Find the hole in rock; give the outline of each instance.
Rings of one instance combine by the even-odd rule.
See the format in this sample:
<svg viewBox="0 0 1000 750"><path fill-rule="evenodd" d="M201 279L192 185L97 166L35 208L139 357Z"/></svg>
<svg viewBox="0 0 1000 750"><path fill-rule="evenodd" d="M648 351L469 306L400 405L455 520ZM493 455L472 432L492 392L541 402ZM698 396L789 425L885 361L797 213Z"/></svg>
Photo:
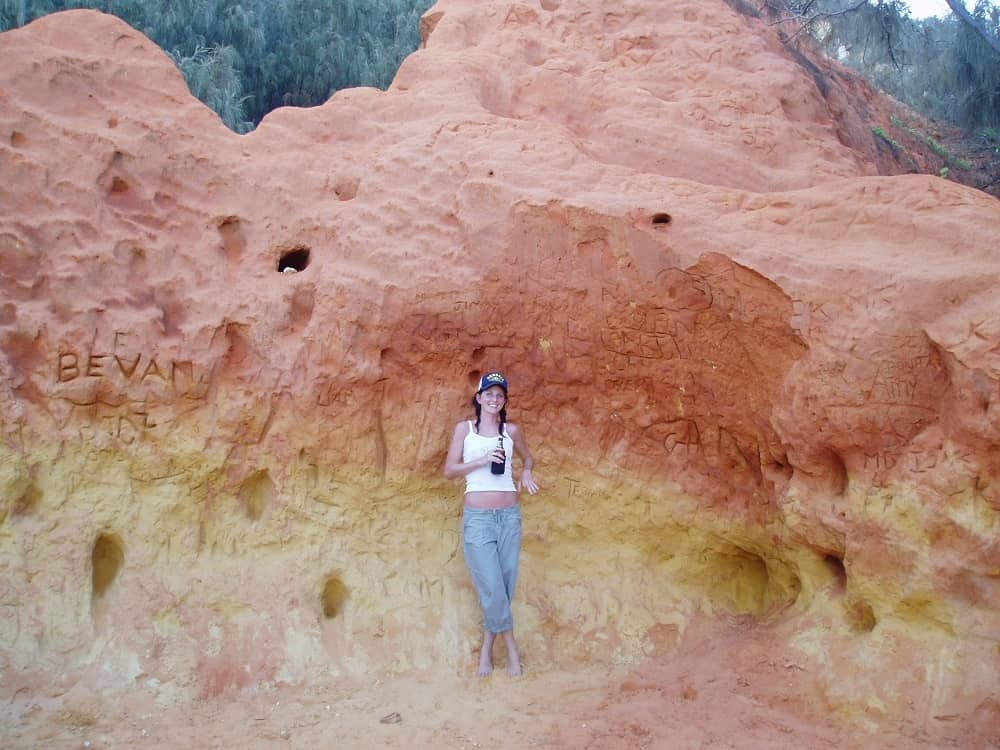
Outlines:
<svg viewBox="0 0 1000 750"><path fill-rule="evenodd" d="M471 388L475 389L478 385L480 380L481 374L477 371L470 371L467 375L467 379Z"/></svg>
<svg viewBox="0 0 1000 750"><path fill-rule="evenodd" d="M473 362L476 363L480 362L483 358L485 354L485 347L478 347L473 350L471 357Z"/></svg>
<svg viewBox="0 0 1000 750"><path fill-rule="evenodd" d="M281 255L276 269L281 272L303 271L309 265L310 259L310 252L309 248L303 247L297 247Z"/></svg>
<svg viewBox="0 0 1000 750"><path fill-rule="evenodd" d="M27 144L27 137L22 133L18 131L13 131L10 138L11 146L15 148L24 148Z"/></svg>
<svg viewBox="0 0 1000 750"><path fill-rule="evenodd" d="M276 490L267 470L260 470L249 476L241 485L238 495L240 501L243 505L249 518L255 521L260 519L273 499Z"/></svg>
<svg viewBox="0 0 1000 750"><path fill-rule="evenodd" d="M851 602L847 605L846 612L846 618L853 631L861 633L873 631L877 623L877 619L871 606L868 602L859 599Z"/></svg>
<svg viewBox="0 0 1000 750"><path fill-rule="evenodd" d="M671 223L672 219L671 215L667 213L655 213L651 219L651 224L655 226L658 225L667 225Z"/></svg>
<svg viewBox="0 0 1000 750"><path fill-rule="evenodd" d="M762 617L774 616L794 603L801 593L801 581L792 566L778 558L766 557L762 554L729 542L718 540L713 544L698 550L694 555L684 554L678 557L679 582L702 592L715 608L734 614Z"/></svg>
<svg viewBox="0 0 1000 750"><path fill-rule="evenodd" d="M345 177L338 181L334 187L334 191L339 201L348 201L354 199L358 192L360 185L360 180L355 177Z"/></svg>
<svg viewBox="0 0 1000 750"><path fill-rule="evenodd" d="M41 499L42 495L41 491L32 483L18 499L13 506L13 515L26 515L32 512L38 505Z"/></svg>
<svg viewBox="0 0 1000 750"><path fill-rule="evenodd" d="M827 554L824 558L824 562L828 569L835 579L837 591L845 591L847 582L847 573L842 558L832 554Z"/></svg>
<svg viewBox="0 0 1000 750"><path fill-rule="evenodd" d="M124 563L124 549L121 541L116 535L101 533L95 541L92 553L92 593L93 599L103 597L117 577Z"/></svg>
<svg viewBox="0 0 1000 750"><path fill-rule="evenodd" d="M109 191L110 194L119 195L125 193L129 190L129 186L127 182L119 176L115 176L112 181Z"/></svg>
<svg viewBox="0 0 1000 750"><path fill-rule="evenodd" d="M322 592L321 601L323 610L323 614L326 619L333 619L341 612L344 603L348 597L348 590L338 576L329 576L326 581Z"/></svg>
<svg viewBox="0 0 1000 750"><path fill-rule="evenodd" d="M761 614L765 608L770 579L766 563L760 556L739 547L734 547L727 550L720 551L713 557L714 569L710 573L712 598L727 609L744 614Z"/></svg>

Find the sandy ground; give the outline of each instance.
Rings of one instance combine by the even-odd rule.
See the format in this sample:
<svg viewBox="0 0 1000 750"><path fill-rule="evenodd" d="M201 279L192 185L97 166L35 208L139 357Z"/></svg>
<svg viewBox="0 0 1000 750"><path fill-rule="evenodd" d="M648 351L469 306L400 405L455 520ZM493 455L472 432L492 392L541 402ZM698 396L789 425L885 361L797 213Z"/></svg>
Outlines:
<svg viewBox="0 0 1000 750"><path fill-rule="evenodd" d="M158 708L146 693L111 699L65 700L47 707L22 696L2 707L1 747L10 750L25 748L232 748L564 748L585 748L589 750L732 748L737 749L766 748L1000 748L1000 727L970 727L951 720L925 728L906 718L862 717L863 726L819 713L810 676L793 662L769 657L767 628L735 628L681 649L676 656L631 667L592 666L541 673L531 672L530 655L525 655L526 674L516 679L504 674L502 650L497 653L498 671L488 678L438 673L375 677L367 681L316 684L229 695L192 705Z"/></svg>

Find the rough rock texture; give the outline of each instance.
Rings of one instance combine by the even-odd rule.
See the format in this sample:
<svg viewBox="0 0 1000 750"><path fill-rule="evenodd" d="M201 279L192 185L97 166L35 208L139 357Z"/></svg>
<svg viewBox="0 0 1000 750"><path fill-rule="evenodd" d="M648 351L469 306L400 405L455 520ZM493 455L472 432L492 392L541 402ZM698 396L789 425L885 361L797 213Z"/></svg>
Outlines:
<svg viewBox="0 0 1000 750"><path fill-rule="evenodd" d="M995 742L1000 715L1000 317L997 200L933 176L877 177L877 143L841 86L823 92L763 23L738 15L723 2L498 2L443 0L424 17L425 46L406 60L390 90L348 89L314 110L278 109L252 134L237 137L190 95L168 56L115 18L88 11L61 13L0 36L0 419L0 696L6 700L139 690L164 706L242 689L431 669L468 672L480 624L459 541L460 487L439 476L448 437L482 368L503 367L512 381L511 414L530 435L544 492L525 501L526 531L517 615L525 659L534 671L681 658L694 623L701 634L741 618L774 628L766 652L803 670L794 694L827 716L873 733L899 721L919 736Z"/></svg>

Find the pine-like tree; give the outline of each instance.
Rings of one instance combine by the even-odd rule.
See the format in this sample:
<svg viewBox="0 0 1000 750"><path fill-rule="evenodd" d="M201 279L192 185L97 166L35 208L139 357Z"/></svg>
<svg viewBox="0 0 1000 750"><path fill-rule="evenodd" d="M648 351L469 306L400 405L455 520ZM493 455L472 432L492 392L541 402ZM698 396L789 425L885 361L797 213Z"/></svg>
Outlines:
<svg viewBox="0 0 1000 750"><path fill-rule="evenodd" d="M257 0L0 0L0 31L17 27L49 13L72 8L93 8L117 15L166 50L182 70L193 93L216 111L227 125L241 133L254 126L271 110L284 105L310 106L322 103L338 89L360 85L387 88L404 58L419 46L419 18L434 0Z"/></svg>

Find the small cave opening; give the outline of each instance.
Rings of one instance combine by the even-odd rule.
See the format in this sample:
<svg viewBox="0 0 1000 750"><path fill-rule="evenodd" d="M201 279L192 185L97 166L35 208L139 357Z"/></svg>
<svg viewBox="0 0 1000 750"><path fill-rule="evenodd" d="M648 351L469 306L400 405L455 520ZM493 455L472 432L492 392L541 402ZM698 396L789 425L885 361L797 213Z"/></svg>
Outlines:
<svg viewBox="0 0 1000 750"><path fill-rule="evenodd" d="M250 475L242 484L238 493L239 500L244 507L248 517L254 521L259 520L274 498L275 486L267 470L259 470Z"/></svg>
<svg viewBox="0 0 1000 750"><path fill-rule="evenodd" d="M124 547L119 537L114 534L102 533L96 539L93 548L91 557L92 567L92 599L98 599L103 598L118 576L124 563Z"/></svg>
<svg viewBox="0 0 1000 750"><path fill-rule="evenodd" d="M845 591L847 586L847 572L842 558L834 554L826 554L824 557L824 563L834 579L835 583L835 591L840 592Z"/></svg>
<svg viewBox="0 0 1000 750"><path fill-rule="evenodd" d="M301 246L285 252L280 257L277 266L277 270L282 273L290 273L303 271L307 268L310 262L310 248Z"/></svg>
<svg viewBox="0 0 1000 750"><path fill-rule="evenodd" d="M348 597L348 590L338 575L331 575L325 581L321 596L321 603L324 619L333 619L341 613L344 605Z"/></svg>
<svg viewBox="0 0 1000 750"><path fill-rule="evenodd" d="M712 593L712 597L718 603L722 603L724 608L737 613L758 615L764 613L770 581L770 576L766 562L760 555L737 546L729 548L716 551L710 576Z"/></svg>
<svg viewBox="0 0 1000 750"><path fill-rule="evenodd" d="M845 611L846 618L853 631L859 633L865 633L873 631L877 624L877 619L873 609L867 601L860 599L855 599L847 604Z"/></svg>
<svg viewBox="0 0 1000 750"><path fill-rule="evenodd" d="M669 225L672 221L672 216L668 213L659 212L652 215L651 222L652 226L664 226Z"/></svg>
<svg viewBox="0 0 1000 750"><path fill-rule="evenodd" d="M769 619L777 616L796 603L802 590L802 582L795 566L777 556L723 539L709 539L706 546L699 545L694 554L687 552L677 556L678 582L702 593L713 608L736 615L746 615L754 618Z"/></svg>

